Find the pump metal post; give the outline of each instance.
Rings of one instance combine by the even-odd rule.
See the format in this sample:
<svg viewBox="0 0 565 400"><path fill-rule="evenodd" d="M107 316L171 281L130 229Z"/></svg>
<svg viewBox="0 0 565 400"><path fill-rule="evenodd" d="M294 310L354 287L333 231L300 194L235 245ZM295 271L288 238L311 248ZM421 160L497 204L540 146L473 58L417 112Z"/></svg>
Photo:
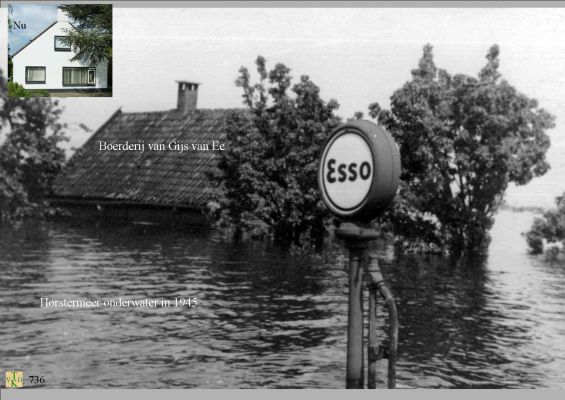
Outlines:
<svg viewBox="0 0 565 400"><path fill-rule="evenodd" d="M347 341L346 384L346 388L364 388L364 367L363 338L363 299L362 284L364 271L368 260L367 248L370 241L376 239L378 235L376 231L372 229L366 224L358 222L344 222L340 226L336 231L336 237L344 240L345 244L349 251L349 297Z"/></svg>
<svg viewBox="0 0 565 400"><path fill-rule="evenodd" d="M363 305L362 282L368 262L368 243L379 236L368 223L382 213L395 197L398 187L401 167L399 150L391 135L377 125L369 121L357 120L339 126L330 136L323 147L318 173L318 184L323 202L334 215L345 220L336 231L336 237L344 240L349 252L349 300L347 337L346 388L364 388L363 320ZM371 334L371 346L376 342ZM376 385L371 381L370 386Z"/></svg>

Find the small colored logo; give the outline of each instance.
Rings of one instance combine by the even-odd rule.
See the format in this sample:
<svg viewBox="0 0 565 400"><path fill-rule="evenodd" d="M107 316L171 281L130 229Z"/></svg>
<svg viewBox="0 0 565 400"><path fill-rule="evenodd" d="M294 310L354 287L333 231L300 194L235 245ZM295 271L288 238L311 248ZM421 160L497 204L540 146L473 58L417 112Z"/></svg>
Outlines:
<svg viewBox="0 0 565 400"><path fill-rule="evenodd" d="M24 380L24 376L23 371L7 371L6 374L6 388L19 388L23 387Z"/></svg>

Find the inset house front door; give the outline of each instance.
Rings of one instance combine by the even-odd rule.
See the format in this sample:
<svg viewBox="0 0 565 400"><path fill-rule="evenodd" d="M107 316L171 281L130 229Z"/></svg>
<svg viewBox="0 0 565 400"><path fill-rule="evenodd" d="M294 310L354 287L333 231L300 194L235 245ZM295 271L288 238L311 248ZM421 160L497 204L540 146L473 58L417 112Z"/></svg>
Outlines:
<svg viewBox="0 0 565 400"><path fill-rule="evenodd" d="M96 83L95 76L96 78L95 69L93 68L89 68L88 73L88 84L91 85L95 85Z"/></svg>

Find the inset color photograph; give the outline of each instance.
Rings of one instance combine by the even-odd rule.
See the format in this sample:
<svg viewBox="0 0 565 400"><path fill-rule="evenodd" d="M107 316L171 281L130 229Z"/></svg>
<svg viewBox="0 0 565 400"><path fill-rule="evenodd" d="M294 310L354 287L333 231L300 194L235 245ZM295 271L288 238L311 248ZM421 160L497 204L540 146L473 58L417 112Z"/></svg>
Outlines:
<svg viewBox="0 0 565 400"><path fill-rule="evenodd" d="M8 66L8 94L12 97L112 97L112 4L9 4L8 25L9 29Z"/></svg>

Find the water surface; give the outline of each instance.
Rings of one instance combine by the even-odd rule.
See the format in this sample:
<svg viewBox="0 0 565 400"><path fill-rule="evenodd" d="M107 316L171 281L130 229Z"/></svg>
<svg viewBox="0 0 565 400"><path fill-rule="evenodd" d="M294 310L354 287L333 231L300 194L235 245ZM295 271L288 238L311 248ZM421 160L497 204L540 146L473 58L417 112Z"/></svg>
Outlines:
<svg viewBox="0 0 565 400"><path fill-rule="evenodd" d="M266 243L232 243L214 231L172 232L149 226L117 226L83 225L64 222L27 222L18 227L0 226L0 343L0 370L24 370L26 375L44 375L47 387L202 388L344 388L347 311L347 283L343 253L328 252L319 258L293 257ZM440 257L397 257L390 251L381 251L381 267L397 299L400 317L398 381L400 387L445 388L565 388L565 262L563 256L530 256L520 233L529 228L533 214L504 211L498 214L488 257L455 263ZM39 307L41 297L76 299L162 299L198 297L197 308L121 308L69 309ZM381 361L380 385L384 386L386 361Z"/></svg>

